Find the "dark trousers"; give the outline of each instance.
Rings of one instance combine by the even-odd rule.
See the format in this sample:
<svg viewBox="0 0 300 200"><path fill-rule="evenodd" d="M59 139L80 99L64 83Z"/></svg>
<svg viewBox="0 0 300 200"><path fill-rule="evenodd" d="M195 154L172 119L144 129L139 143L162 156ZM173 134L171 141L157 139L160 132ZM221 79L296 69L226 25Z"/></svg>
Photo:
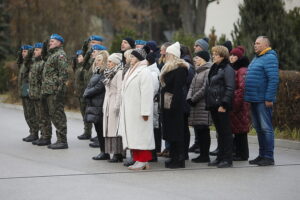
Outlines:
<svg viewBox="0 0 300 200"><path fill-rule="evenodd" d="M189 114L185 114L184 117L184 152L187 159L188 157L188 153L190 142L190 134L188 120Z"/></svg>
<svg viewBox="0 0 300 200"><path fill-rule="evenodd" d="M98 123L94 123L95 130L96 130L99 143L100 147L100 151L103 152L105 152L105 141L103 135L103 122L102 118L101 118Z"/></svg>
<svg viewBox="0 0 300 200"><path fill-rule="evenodd" d="M199 146L200 150L200 153L201 157L208 157L209 155L209 151L211 143L210 132L209 126L207 125L195 125L197 126L192 126L194 127L195 137L195 144Z"/></svg>
<svg viewBox="0 0 300 200"><path fill-rule="evenodd" d="M212 111L211 109L211 115L215 126L218 133L218 138L217 138L219 150L217 157L217 160L222 161L227 161L232 164L232 158L233 140L232 133L230 125L230 119L228 111L224 112L225 113L220 112L219 113L217 109L213 109Z"/></svg>
<svg viewBox="0 0 300 200"><path fill-rule="evenodd" d="M235 153L236 157L240 157L244 159L248 159L249 157L248 136L247 138L248 134L246 133L236 133L238 134L234 134L233 142L234 148Z"/></svg>
<svg viewBox="0 0 300 200"><path fill-rule="evenodd" d="M186 155L185 152L185 145L184 141L178 141L174 142L170 142L170 156L171 160L177 162L175 161L180 161L185 160L186 157L184 156Z"/></svg>

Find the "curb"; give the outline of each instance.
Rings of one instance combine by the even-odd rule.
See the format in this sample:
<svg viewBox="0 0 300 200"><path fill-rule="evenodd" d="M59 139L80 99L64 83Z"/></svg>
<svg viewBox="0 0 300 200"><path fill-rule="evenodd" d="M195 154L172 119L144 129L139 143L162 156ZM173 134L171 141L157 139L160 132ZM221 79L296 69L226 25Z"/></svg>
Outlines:
<svg viewBox="0 0 300 200"><path fill-rule="evenodd" d="M298 141L294 141L282 139L275 139L275 147L285 148L297 150L300 150L300 142ZM78 120L81 120L82 122L82 118L81 114L78 112L65 111L67 118ZM0 103L0 107L6 108L19 110L23 110L22 106L20 105L10 104L4 103ZM258 144L257 137L248 135L248 142L252 144ZM211 135L212 138L216 138L216 132L214 131L210 131ZM195 132L191 131L191 135L194 135L194 133Z"/></svg>

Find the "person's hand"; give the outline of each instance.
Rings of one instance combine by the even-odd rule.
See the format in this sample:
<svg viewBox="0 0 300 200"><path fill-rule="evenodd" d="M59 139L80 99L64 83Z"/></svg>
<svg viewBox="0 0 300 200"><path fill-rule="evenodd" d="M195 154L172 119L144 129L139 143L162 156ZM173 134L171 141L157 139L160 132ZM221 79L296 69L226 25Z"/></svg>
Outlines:
<svg viewBox="0 0 300 200"><path fill-rule="evenodd" d="M265 101L266 108L267 107L272 107L273 106L273 102Z"/></svg>
<svg viewBox="0 0 300 200"><path fill-rule="evenodd" d="M222 112L222 113L226 112L226 109L222 106L221 106L218 108L218 112Z"/></svg>
<svg viewBox="0 0 300 200"><path fill-rule="evenodd" d="M149 116L142 116L144 121L147 121L149 118Z"/></svg>

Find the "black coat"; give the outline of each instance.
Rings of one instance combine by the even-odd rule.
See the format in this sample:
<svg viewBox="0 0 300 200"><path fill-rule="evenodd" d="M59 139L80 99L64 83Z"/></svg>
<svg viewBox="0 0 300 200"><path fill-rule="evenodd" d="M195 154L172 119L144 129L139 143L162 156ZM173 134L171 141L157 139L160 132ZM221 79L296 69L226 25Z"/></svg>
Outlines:
<svg viewBox="0 0 300 200"><path fill-rule="evenodd" d="M219 106L223 106L226 110L231 110L232 108L232 103L234 95L235 85L235 72L233 68L229 65L228 60L223 60L219 65L214 63L210 70L208 76L208 81L206 85L206 106L208 110L210 110L218 108Z"/></svg>
<svg viewBox="0 0 300 200"><path fill-rule="evenodd" d="M166 86L161 89L162 113L162 117L163 133L164 139L171 142L176 141L183 141L184 137L184 114L185 108L184 108L186 93L185 95L184 88L187 84L188 68L181 66L176 69L169 72L164 75L164 79ZM164 101L164 95L166 91L173 94L172 102L170 109L163 109Z"/></svg>
<svg viewBox="0 0 300 200"><path fill-rule="evenodd" d="M85 99L87 105L86 108L84 119L85 122L92 123L98 123L101 119L102 121L103 114L102 110L104 98L105 96L105 86L103 82L104 78L104 77L103 73L95 73L91 78L88 85L84 92L83 96Z"/></svg>

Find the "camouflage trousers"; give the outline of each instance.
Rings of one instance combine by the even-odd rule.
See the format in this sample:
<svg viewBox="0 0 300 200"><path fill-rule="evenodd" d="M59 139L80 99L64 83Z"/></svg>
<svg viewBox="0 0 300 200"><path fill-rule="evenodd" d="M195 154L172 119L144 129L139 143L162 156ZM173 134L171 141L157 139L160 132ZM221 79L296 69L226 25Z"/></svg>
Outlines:
<svg viewBox="0 0 300 200"><path fill-rule="evenodd" d="M67 143L67 121L66 116L64 110L64 96L62 95L47 95L42 98L42 105L45 112L48 113L51 121L55 127L56 128L57 142L60 142Z"/></svg>
<svg viewBox="0 0 300 200"><path fill-rule="evenodd" d="M38 136L39 128L39 126L35 110L33 101L31 100L27 97L22 97L22 102L25 119L29 127L30 136L31 135Z"/></svg>
<svg viewBox="0 0 300 200"><path fill-rule="evenodd" d="M39 126L39 128L41 132L41 137L44 139L51 139L52 133L52 128L49 113L45 110L43 105L42 104L42 100L38 99L39 100L32 100L34 104L34 108L36 113L37 119Z"/></svg>
<svg viewBox="0 0 300 200"><path fill-rule="evenodd" d="M82 117L84 117L86 108L86 103L83 97L78 97L80 106L80 111L82 115ZM84 134L91 136L92 132L92 123L88 123L84 122Z"/></svg>

